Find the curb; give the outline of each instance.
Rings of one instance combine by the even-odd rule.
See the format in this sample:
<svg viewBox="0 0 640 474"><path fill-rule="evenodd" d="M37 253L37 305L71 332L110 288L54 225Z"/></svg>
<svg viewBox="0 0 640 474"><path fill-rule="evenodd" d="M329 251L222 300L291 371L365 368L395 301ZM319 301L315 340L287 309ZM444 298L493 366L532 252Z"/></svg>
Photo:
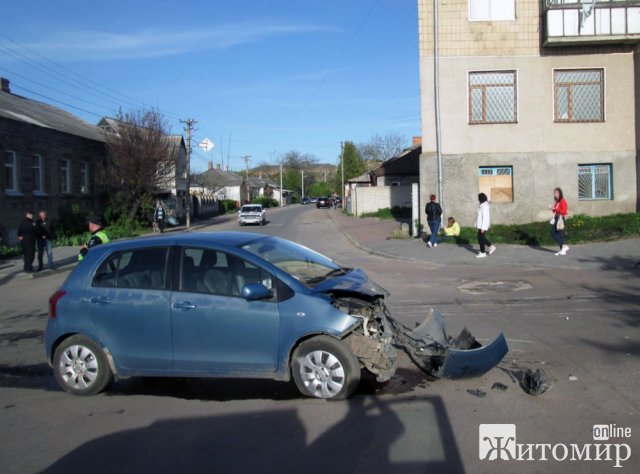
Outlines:
<svg viewBox="0 0 640 474"><path fill-rule="evenodd" d="M426 267L434 268L440 268L449 264L444 263L430 262L416 258L402 256L372 249L364 245L359 242L339 225L333 215L329 213L329 217L335 226L352 245L358 249L372 255L378 256L394 260L398 260L422 265ZM586 270L582 267L574 266L560 266L531 263L526 263L527 266L539 269L549 269L576 270ZM456 262L457 265L476 266L471 262ZM505 263L501 266L512 267L518 267L523 264L511 264Z"/></svg>

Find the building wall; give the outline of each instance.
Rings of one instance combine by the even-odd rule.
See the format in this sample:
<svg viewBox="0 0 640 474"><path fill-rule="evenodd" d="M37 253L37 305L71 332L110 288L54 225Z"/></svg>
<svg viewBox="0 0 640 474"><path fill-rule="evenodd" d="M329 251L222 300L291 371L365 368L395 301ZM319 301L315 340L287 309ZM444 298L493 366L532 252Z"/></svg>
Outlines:
<svg viewBox="0 0 640 474"><path fill-rule="evenodd" d="M418 175L384 175L377 178L376 186L390 186L394 183L399 183L398 185L402 186L406 185L410 185L415 182L418 182L419 178Z"/></svg>
<svg viewBox="0 0 640 474"><path fill-rule="evenodd" d="M24 217L25 211L29 209L36 211L46 210L52 220L57 219L60 207L76 205L84 212L100 212L100 206L95 179L97 163L105 158L104 144L79 137L73 136L53 130L0 118L0 153L2 157L0 181L0 239L5 243L12 244L16 243L17 226ZM4 170L4 151L13 151L16 155L18 170L18 193L7 193ZM68 160L70 165L70 193L61 193L58 188L59 180L57 164L60 159ZM35 192L32 176L33 157L36 153L42 156L43 172L43 192ZM81 166L84 161L88 164L89 174L88 193L81 192L82 173Z"/></svg>
<svg viewBox="0 0 640 474"><path fill-rule="evenodd" d="M365 213L376 212L380 209L388 208L392 208L396 206L403 207L411 207L412 203L411 194L411 185L406 186L390 186L360 187L354 188L351 197L352 213L359 216Z"/></svg>
<svg viewBox="0 0 640 474"><path fill-rule="evenodd" d="M472 22L468 20L467 0L450 0L440 6L440 96L445 214L453 215L464 225L474 225L479 187L479 166L511 166L513 170L513 202L492 204L494 222L521 223L549 218L548 205L554 186L562 187L569 202L570 214L585 213L597 215L636 211L638 201L636 116L638 111L636 92L638 82L633 52L615 45L541 49L540 2L527 0L516 1L516 21L496 22ZM573 68L604 68L605 121L600 123L555 123L553 70ZM419 0L421 100L423 148L420 171L421 201L438 190L435 135L433 37L433 1ZM468 75L471 71L516 70L517 124L469 124L469 104ZM612 200L578 200L578 164L612 164Z"/></svg>
<svg viewBox="0 0 640 474"><path fill-rule="evenodd" d="M459 56L538 55L540 40L539 30L540 0L516 0L516 20L495 22L468 21L468 0L448 0L439 4L439 28L440 56ZM420 57L433 56L434 33L433 28L433 0L418 0Z"/></svg>

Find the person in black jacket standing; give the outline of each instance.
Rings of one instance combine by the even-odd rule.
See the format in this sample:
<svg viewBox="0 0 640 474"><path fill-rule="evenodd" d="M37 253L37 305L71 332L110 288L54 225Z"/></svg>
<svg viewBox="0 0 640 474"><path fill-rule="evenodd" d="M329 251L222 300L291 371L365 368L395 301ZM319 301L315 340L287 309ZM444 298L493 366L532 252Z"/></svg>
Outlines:
<svg viewBox="0 0 640 474"><path fill-rule="evenodd" d="M436 196L432 194L430 197L430 201L425 207L425 212L427 216L427 221L431 234L426 246L430 247L437 247L438 233L441 223L442 209L440 205L436 202Z"/></svg>
<svg viewBox="0 0 640 474"><path fill-rule="evenodd" d="M160 201L158 201L156 208L154 212L154 220L157 224L161 234L164 230L166 226L166 212Z"/></svg>
<svg viewBox="0 0 640 474"><path fill-rule="evenodd" d="M46 250L49 269L53 269L53 254L52 256L53 238L54 238L52 225L47 216L46 211L42 210L39 213L39 217L36 222L37 236L37 247L38 267L38 271L43 270L43 255L45 250Z"/></svg>
<svg viewBox="0 0 640 474"><path fill-rule="evenodd" d="M18 237L20 241L23 253L24 263L24 272L31 273L34 271L33 266L33 262L35 257L36 235L36 228L35 223L33 220L33 211L28 210L25 214L25 219L20 224L18 230Z"/></svg>

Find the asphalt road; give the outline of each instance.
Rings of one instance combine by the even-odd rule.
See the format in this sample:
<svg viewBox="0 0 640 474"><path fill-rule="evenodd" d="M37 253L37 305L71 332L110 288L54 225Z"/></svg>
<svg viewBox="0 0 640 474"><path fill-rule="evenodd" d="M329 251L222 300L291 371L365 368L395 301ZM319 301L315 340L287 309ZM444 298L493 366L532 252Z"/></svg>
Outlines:
<svg viewBox="0 0 640 474"><path fill-rule="evenodd" d="M640 468L640 381L640 295L637 275L618 271L595 273L575 270L502 267L434 266L393 260L364 253L351 245L335 228L328 211L307 207L268 210L269 222L265 227L245 227L241 230L281 236L313 248L348 266L363 267L372 278L392 292L388 303L394 316L407 323L421 320L431 305L445 313L451 335L466 326L484 343L504 331L511 350L500 366L479 379L456 381L428 379L403 358L397 377L382 388L363 387L350 401L330 402L300 398L292 384L268 381L169 379L134 379L117 382L109 392L90 398L73 397L58 390L42 352L42 331L46 322L46 300L66 275L58 274L32 280L16 279L0 287L0 460L1 472L263 472L370 472L638 472ZM611 424L631 428L631 437L610 441L629 444L632 457L615 470L613 461L479 461L478 425L488 423L516 424L518 443L580 444L593 443L593 424ZM517 379L525 369L543 369L556 383L547 393L535 398L522 390ZM232 218L218 218L208 230L239 230ZM492 388L498 382L507 389Z"/></svg>

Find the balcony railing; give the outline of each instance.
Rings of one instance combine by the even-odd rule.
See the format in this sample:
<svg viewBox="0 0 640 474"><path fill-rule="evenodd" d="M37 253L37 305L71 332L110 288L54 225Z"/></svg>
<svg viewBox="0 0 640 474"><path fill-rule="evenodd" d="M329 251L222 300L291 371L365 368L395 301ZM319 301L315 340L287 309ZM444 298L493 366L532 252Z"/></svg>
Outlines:
<svg viewBox="0 0 640 474"><path fill-rule="evenodd" d="M640 0L597 0L594 4L593 0L544 0L546 29L545 46L564 45L636 42L640 40Z"/></svg>

